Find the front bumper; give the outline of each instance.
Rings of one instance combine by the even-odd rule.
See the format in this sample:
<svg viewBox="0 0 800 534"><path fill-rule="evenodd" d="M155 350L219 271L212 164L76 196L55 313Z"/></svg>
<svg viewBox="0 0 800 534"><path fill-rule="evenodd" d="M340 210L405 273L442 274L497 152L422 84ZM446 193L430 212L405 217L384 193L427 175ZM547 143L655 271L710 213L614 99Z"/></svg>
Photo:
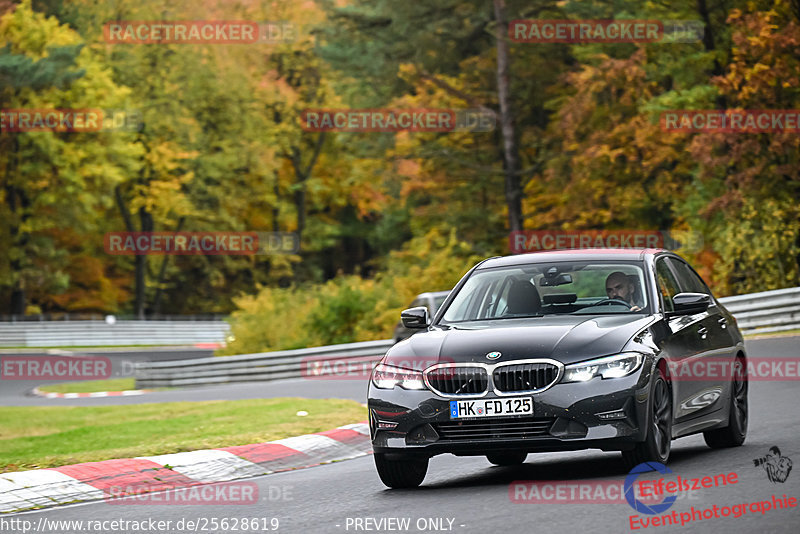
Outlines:
<svg viewBox="0 0 800 534"><path fill-rule="evenodd" d="M628 450L645 439L653 361L649 356L639 370L626 377L610 379L595 378L583 383L558 383L543 392L523 395L533 397L534 415L489 418L450 419L450 401L455 399L442 397L428 390L378 389L370 382L368 394L369 419L373 449L377 453L430 456L445 453L460 455L483 455L489 452L508 450L535 452L575 450L594 448L605 450ZM483 399L503 399L490 391ZM603 419L600 415L614 412L614 419Z"/></svg>

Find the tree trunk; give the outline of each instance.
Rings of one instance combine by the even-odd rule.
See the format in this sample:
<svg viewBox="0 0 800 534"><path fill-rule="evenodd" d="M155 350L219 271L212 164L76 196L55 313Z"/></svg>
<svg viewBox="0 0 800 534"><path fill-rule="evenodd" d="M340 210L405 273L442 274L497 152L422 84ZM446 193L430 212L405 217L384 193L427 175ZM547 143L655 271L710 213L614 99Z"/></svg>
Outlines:
<svg viewBox="0 0 800 534"><path fill-rule="evenodd" d="M13 290L12 290L10 302L10 311L11 315L17 315L21 316L25 315L26 303L26 297L24 288L19 280Z"/></svg>
<svg viewBox="0 0 800 534"><path fill-rule="evenodd" d="M494 0L494 7L496 23L497 55L497 75L498 97L500 108L500 121L503 144L505 179L505 194L508 211L509 231L521 231L523 226L522 209L522 193L519 156L510 92L509 70L508 25L506 18L506 11L505 0Z"/></svg>
<svg viewBox="0 0 800 534"><path fill-rule="evenodd" d="M712 26L710 10L707 4L706 0L697 0L697 7L698 13L702 19L705 26L703 40L703 44L706 51L715 51L714 30ZM718 59L715 56L714 61L713 75L717 76L721 75L724 70Z"/></svg>
<svg viewBox="0 0 800 534"><path fill-rule="evenodd" d="M297 215L297 227L296 231L298 239L302 239L302 234L305 228L306 212L306 198L305 179L298 184L298 188L294 194L294 199Z"/></svg>
<svg viewBox="0 0 800 534"><path fill-rule="evenodd" d="M159 315L160 313L161 298L163 293L162 287L165 279L166 270L170 256L169 254L165 254L163 258L156 282L156 292L153 303L152 310L152 315ZM181 216L174 232L176 233L181 231L186 218Z"/></svg>
<svg viewBox="0 0 800 534"><path fill-rule="evenodd" d="M12 152L14 156L9 158L7 173L6 198L13 222L10 227L11 247L17 247L19 251L24 251L29 239L28 234L22 229L28 217L29 202L24 191L13 184L11 180L19 180L19 142L16 136L12 142ZM27 307L25 285L23 278L23 266L19 255L10 260L10 268L16 279L14 283L10 299L9 314L23 316Z"/></svg>
<svg viewBox="0 0 800 534"><path fill-rule="evenodd" d="M274 185L275 203L272 210L273 228L273 232L277 233L280 230L279 225L280 209L279 204L280 200L279 179L278 172L274 170Z"/></svg>
<svg viewBox="0 0 800 534"><path fill-rule="evenodd" d="M306 217L306 182L309 177L318 158L325 140L326 132L321 132L318 137L315 146L314 151L305 169L302 169L301 156L300 151L297 147L293 147L292 153L290 159L295 172L295 185L294 200L297 213L297 233L298 241L302 241L302 233L305 227Z"/></svg>
<svg viewBox="0 0 800 534"><path fill-rule="evenodd" d="M147 255L135 255L135 313L139 319L144 319L146 310L146 297L145 288L146 266ZM153 226L152 216L143 208L139 208L139 214L141 231L146 232L152 232Z"/></svg>

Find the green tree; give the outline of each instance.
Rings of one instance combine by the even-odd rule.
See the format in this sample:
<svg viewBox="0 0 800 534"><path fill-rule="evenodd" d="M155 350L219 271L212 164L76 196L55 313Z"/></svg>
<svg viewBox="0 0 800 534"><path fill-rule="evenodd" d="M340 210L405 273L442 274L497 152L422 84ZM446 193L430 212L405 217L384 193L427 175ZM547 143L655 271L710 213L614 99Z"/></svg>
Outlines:
<svg viewBox="0 0 800 534"><path fill-rule="evenodd" d="M94 254L101 245L102 239L69 247L69 235L80 234L96 237L92 232L94 219L110 201L114 185L122 179L125 164L136 156L136 148L127 134L27 132L0 132L0 238L5 253L0 260L0 286L10 292L10 313L25 314L27 295L33 292L39 297L63 292L69 284L67 259L70 252ZM96 54L82 46L80 36L56 20L34 12L27 0L0 18L0 109L84 108L101 109L126 107L130 92L115 84L110 73ZM111 307L117 302L106 302Z"/></svg>

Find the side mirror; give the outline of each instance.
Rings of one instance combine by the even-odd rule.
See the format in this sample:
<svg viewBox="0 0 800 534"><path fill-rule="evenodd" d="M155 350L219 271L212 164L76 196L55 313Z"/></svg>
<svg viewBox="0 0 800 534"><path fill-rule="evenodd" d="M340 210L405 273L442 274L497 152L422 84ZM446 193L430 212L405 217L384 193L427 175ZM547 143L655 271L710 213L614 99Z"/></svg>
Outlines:
<svg viewBox="0 0 800 534"><path fill-rule="evenodd" d="M428 309L423 306L411 308L401 311L401 319L402 323L406 328L413 329L419 329L426 328L429 324Z"/></svg>
<svg viewBox="0 0 800 534"><path fill-rule="evenodd" d="M711 298L709 295L701 293L696 293L687 292L676 294L672 299L674 307L673 315L690 315L703 312L707 310L711 302Z"/></svg>

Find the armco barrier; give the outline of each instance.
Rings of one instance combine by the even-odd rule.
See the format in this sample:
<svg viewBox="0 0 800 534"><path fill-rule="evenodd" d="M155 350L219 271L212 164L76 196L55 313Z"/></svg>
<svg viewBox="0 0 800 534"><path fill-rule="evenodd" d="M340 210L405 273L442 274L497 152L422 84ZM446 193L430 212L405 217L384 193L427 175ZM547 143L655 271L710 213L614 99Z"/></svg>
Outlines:
<svg viewBox="0 0 800 534"><path fill-rule="evenodd" d="M55 347L78 346L168 345L180 345L200 343L224 343L231 326L225 321L151 321L125 320L117 321L113 324L98 320L82 321L14 322L0 322L0 347Z"/></svg>
<svg viewBox="0 0 800 534"><path fill-rule="evenodd" d="M136 388L143 388L194 385L251 381L262 381L301 377L301 362L307 358L330 360L339 360L347 358L380 359L392 344L392 339L303 349L223 357L217 357L178 361L140 363L136 365ZM787 330L800 328L800 288L792 288L719 299L736 318L740 329L746 334Z"/></svg>
<svg viewBox="0 0 800 534"><path fill-rule="evenodd" d="M800 328L800 287L721 298L719 299L723 304L735 317L739 327L744 334L777 332Z"/></svg>
<svg viewBox="0 0 800 534"><path fill-rule="evenodd" d="M393 340L382 340L302 349L222 357L216 357L177 361L136 363L136 388L143 388L272 380L301 377L301 362L306 358L318 358L322 360L339 360L358 357L363 360L379 360L393 344Z"/></svg>

